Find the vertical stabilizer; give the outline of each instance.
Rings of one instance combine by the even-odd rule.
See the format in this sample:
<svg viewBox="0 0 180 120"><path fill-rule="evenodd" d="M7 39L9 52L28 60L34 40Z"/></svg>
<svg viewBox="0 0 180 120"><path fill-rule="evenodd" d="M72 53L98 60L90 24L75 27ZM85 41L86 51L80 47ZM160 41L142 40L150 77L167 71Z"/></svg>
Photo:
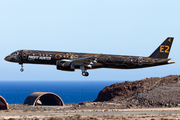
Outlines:
<svg viewBox="0 0 180 120"><path fill-rule="evenodd" d="M171 47L174 37L168 37L156 50L148 57L157 58L164 58L164 59L168 58L168 56L170 52Z"/></svg>

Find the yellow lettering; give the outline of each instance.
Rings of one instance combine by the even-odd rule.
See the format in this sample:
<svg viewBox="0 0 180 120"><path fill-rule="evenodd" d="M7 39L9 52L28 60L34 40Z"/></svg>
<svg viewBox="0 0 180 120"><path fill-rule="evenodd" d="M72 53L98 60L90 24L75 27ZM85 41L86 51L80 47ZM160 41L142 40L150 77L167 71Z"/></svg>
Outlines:
<svg viewBox="0 0 180 120"><path fill-rule="evenodd" d="M169 46L167 45L161 45L160 48L160 52L163 53L169 53Z"/></svg>
<svg viewBox="0 0 180 120"><path fill-rule="evenodd" d="M164 45L161 45L160 48L160 52L164 52Z"/></svg>
<svg viewBox="0 0 180 120"><path fill-rule="evenodd" d="M166 48L165 53L169 53L169 46L165 45Z"/></svg>

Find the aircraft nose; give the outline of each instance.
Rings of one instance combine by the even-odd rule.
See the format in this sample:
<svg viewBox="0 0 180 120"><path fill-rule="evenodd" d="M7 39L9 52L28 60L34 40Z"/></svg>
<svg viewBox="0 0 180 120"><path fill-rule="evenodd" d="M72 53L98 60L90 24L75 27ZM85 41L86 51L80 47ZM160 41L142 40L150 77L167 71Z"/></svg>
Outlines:
<svg viewBox="0 0 180 120"><path fill-rule="evenodd" d="M6 56L4 59L4 60L9 61L10 61L10 56Z"/></svg>

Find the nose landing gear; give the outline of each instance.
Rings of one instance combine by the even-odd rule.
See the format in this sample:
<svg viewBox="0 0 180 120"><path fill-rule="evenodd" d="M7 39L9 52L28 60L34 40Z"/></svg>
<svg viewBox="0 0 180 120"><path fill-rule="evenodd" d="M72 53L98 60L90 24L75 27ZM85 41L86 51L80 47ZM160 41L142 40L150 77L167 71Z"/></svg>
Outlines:
<svg viewBox="0 0 180 120"><path fill-rule="evenodd" d="M21 68L20 71L23 72L24 71L23 66L23 64L21 64Z"/></svg>

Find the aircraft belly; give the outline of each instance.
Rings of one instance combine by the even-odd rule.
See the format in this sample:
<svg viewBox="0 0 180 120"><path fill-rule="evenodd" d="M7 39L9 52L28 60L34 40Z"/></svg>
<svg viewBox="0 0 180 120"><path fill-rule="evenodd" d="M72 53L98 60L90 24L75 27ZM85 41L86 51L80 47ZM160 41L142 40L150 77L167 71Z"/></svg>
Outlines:
<svg viewBox="0 0 180 120"><path fill-rule="evenodd" d="M104 67L109 68L121 68L119 69L124 68L130 68L138 66L137 64L129 61L126 61L122 62L117 62L111 63L113 62L109 63L111 62L104 62Z"/></svg>
<svg viewBox="0 0 180 120"><path fill-rule="evenodd" d="M133 69L138 68L149 67L157 65L155 64L150 61L143 59L145 60L140 61L138 57L138 59L135 59L133 60L128 58L126 59L122 62L114 61L115 62L110 62L100 61L102 62L104 67L106 68L110 68L125 69Z"/></svg>
<svg viewBox="0 0 180 120"><path fill-rule="evenodd" d="M37 64L43 64L52 65L56 65L56 61L52 60L51 61L45 60L39 60L29 61L25 60L22 62L26 63Z"/></svg>

